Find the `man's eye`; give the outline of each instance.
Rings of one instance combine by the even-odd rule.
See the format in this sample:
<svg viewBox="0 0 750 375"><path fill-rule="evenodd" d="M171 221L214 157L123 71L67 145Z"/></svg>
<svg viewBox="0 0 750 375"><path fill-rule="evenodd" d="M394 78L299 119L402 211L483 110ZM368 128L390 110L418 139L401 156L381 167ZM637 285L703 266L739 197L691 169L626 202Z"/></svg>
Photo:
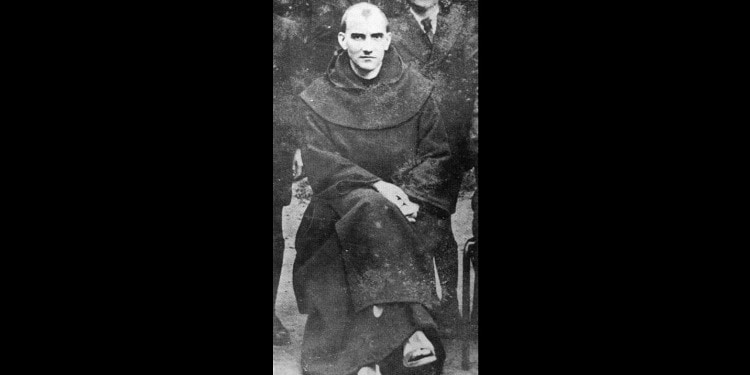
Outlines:
<svg viewBox="0 0 750 375"><path fill-rule="evenodd" d="M372 38L377 40L382 39L382 35L373 35Z"/></svg>
<svg viewBox="0 0 750 375"><path fill-rule="evenodd" d="M353 34L352 37L352 39L357 40L364 40L364 35L358 34Z"/></svg>

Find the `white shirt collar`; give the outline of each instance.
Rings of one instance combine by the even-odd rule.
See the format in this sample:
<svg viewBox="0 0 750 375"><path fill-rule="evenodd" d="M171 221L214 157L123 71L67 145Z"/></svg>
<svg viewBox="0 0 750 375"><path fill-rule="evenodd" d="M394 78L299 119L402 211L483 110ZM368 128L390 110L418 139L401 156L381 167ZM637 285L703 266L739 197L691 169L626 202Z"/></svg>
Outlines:
<svg viewBox="0 0 750 375"><path fill-rule="evenodd" d="M423 32L425 31L421 23L424 18L429 18L432 25L432 31L434 35L437 29L437 17L439 13L439 9L440 7L436 5L425 12L425 14L420 16L414 10L410 8L409 9L412 15L414 16Z"/></svg>

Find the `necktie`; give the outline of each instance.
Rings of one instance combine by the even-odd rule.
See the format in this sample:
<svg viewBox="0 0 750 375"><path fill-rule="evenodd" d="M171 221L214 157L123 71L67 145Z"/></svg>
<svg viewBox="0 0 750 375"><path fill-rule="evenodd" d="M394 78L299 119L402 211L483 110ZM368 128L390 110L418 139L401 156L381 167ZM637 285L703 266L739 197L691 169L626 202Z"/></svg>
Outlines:
<svg viewBox="0 0 750 375"><path fill-rule="evenodd" d="M430 18L426 18L421 21L422 25L426 34L431 42L433 41L432 24Z"/></svg>

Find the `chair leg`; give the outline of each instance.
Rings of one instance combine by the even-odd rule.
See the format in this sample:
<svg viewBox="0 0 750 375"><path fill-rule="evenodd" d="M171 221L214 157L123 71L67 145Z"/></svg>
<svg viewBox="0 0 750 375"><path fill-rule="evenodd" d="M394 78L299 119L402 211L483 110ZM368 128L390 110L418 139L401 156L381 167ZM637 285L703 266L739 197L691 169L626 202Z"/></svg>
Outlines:
<svg viewBox="0 0 750 375"><path fill-rule="evenodd" d="M478 284L479 278L478 255L478 241L474 244L475 250L472 255L472 266L474 270L475 278L473 295L473 299L471 315L471 321L475 328L478 327Z"/></svg>
<svg viewBox="0 0 750 375"><path fill-rule="evenodd" d="M470 332L471 322L471 306L470 297L471 293L470 276L471 262L469 254L467 251L468 245L468 241L464 248L463 261L462 294L462 318L463 322L462 349L462 359L461 366L463 370L469 370L470 366L470 361L469 357L470 351L470 340L471 336Z"/></svg>

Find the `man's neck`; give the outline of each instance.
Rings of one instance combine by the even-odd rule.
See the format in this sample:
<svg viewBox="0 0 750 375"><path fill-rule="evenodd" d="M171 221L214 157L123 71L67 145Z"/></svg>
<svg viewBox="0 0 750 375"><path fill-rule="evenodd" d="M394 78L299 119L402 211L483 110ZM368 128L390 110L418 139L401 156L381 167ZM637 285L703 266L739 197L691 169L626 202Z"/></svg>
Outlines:
<svg viewBox="0 0 750 375"><path fill-rule="evenodd" d="M362 71L350 58L349 62L350 66L355 74L362 79L369 80L373 79L377 77L382 67L382 63L376 68L370 71Z"/></svg>

